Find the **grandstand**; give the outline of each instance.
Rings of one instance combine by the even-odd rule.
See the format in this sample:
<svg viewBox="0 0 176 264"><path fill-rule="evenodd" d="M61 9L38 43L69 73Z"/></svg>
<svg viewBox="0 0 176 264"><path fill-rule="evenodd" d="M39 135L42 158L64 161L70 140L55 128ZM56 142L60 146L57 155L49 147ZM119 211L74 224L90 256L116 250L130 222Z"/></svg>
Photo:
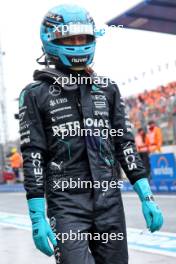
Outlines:
<svg viewBox="0 0 176 264"><path fill-rule="evenodd" d="M140 127L146 129L148 121L154 120L162 130L163 134L164 145L173 145L176 141L176 136L173 128L175 123L176 115L176 82L172 82L164 86L160 86L155 89L147 91L147 90L135 96L131 96L125 100L130 117L131 121L134 125L135 131Z"/></svg>

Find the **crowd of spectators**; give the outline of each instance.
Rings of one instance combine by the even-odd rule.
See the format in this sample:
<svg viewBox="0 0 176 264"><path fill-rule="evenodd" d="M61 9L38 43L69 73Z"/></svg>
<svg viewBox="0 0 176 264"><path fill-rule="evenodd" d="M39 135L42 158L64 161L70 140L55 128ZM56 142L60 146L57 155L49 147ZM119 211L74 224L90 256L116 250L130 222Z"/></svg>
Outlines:
<svg viewBox="0 0 176 264"><path fill-rule="evenodd" d="M165 86L160 86L153 90L145 91L141 93L136 96L132 96L125 99L126 104L129 115L132 122L136 130L141 127L147 127L147 123L151 120L155 121L158 125L162 128L164 136L164 141L170 137L172 137L171 132L168 128L173 128L173 113L176 113L176 82L172 82Z"/></svg>

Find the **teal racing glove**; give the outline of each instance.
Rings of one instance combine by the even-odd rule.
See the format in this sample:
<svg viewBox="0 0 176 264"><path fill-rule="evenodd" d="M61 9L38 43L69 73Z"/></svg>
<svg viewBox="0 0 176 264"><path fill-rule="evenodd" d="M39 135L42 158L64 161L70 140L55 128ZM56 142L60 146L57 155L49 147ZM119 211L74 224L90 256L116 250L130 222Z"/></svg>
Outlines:
<svg viewBox="0 0 176 264"><path fill-rule="evenodd" d="M135 183L133 187L136 192L138 195L142 203L142 209L143 213L147 226L147 227L151 232L159 231L163 224L163 216L161 211L156 203L155 203L153 195L147 179L146 178L142 178Z"/></svg>
<svg viewBox="0 0 176 264"><path fill-rule="evenodd" d="M54 252L52 248L50 246L48 240L48 238L53 245L54 246L58 245L57 244L55 236L50 226L45 217L45 199L43 198L33 198L28 200L29 213L32 223L32 230L33 238L36 248L48 256L52 256Z"/></svg>

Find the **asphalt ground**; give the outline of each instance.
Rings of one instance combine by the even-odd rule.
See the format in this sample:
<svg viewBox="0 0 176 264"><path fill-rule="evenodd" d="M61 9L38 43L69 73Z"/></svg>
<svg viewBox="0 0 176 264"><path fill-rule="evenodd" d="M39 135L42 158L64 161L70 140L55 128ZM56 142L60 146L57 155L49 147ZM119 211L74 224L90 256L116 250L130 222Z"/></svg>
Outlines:
<svg viewBox="0 0 176 264"><path fill-rule="evenodd" d="M176 264L176 195L156 195L156 201L161 208L164 214L164 225L161 232L155 233L158 235L154 236L147 233L145 237L146 229L144 219L141 210L140 202L135 194L125 193L123 196L124 205L126 216L126 221L129 234L129 264L158 264L162 263L171 264ZM0 193L0 264L31 264L35 263L40 264L54 264L55 262L53 257L49 258L37 251L34 246L33 243L30 230L29 221L27 217L27 208L24 193ZM162 243L163 237L165 241ZM77 264L74 260L73 263Z"/></svg>

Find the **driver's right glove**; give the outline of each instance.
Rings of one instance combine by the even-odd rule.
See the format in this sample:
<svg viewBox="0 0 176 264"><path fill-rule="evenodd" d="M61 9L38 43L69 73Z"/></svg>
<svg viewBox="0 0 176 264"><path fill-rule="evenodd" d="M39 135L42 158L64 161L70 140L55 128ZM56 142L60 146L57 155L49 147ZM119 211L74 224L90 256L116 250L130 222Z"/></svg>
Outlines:
<svg viewBox="0 0 176 264"><path fill-rule="evenodd" d="M54 252L50 245L48 241L49 239L53 246L54 246L58 245L57 244L55 236L49 224L46 219L45 214L45 199L43 198L33 198L28 200L29 214L31 219L32 225L32 230L33 238L36 248L48 256L52 256Z"/></svg>

